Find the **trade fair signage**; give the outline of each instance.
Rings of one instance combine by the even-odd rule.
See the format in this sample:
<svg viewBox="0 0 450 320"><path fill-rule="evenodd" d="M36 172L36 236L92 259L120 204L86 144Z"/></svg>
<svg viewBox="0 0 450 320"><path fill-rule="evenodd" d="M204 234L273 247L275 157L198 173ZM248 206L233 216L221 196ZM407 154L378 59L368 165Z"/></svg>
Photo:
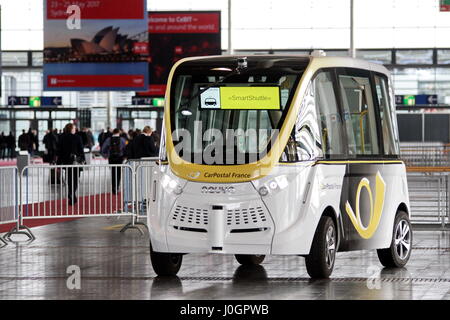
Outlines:
<svg viewBox="0 0 450 320"><path fill-rule="evenodd" d="M139 92L138 95L147 96L164 96L168 77L171 67L181 58L193 56L221 55L221 11L195 11L181 12L177 11L175 12L148 12L148 29L150 53L149 74L150 81L149 90L146 92Z"/></svg>
<svg viewBox="0 0 450 320"><path fill-rule="evenodd" d="M62 0L44 0L44 90L83 91L87 90L106 91L126 90L133 91L146 91L148 87L148 56L149 52L148 39L148 21L146 0L76 0L72 1Z"/></svg>
<svg viewBox="0 0 450 320"><path fill-rule="evenodd" d="M445 11L443 12L450 11L450 0L440 0L440 11Z"/></svg>

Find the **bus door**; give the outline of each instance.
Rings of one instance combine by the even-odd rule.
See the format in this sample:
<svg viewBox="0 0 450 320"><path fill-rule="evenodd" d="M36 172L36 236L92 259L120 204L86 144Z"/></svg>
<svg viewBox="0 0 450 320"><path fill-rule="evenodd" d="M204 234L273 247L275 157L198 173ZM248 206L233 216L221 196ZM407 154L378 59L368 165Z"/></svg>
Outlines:
<svg viewBox="0 0 450 320"><path fill-rule="evenodd" d="M383 179L383 163L380 156L380 138L379 118L375 104L374 92L369 71L350 69L338 69L337 77L342 109L342 114L348 149L348 165L344 183L347 187L347 194L343 194L341 200L341 211L348 242L348 250L371 248L369 241L373 238L381 219L384 200L385 187Z"/></svg>

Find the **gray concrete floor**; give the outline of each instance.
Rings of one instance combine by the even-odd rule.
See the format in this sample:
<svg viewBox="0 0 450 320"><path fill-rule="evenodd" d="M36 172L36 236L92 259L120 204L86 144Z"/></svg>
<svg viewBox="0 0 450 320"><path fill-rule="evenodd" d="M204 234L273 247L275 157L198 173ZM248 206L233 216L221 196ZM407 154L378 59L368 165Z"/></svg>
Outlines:
<svg viewBox="0 0 450 320"><path fill-rule="evenodd" d="M392 270L382 268L374 251L338 253L335 269L330 280L309 280L302 257L268 257L260 267L242 268L231 255L186 255L178 277L168 279L156 277L151 266L148 247L148 235L142 236L135 230L119 233L120 225L128 221L115 218L87 218L79 220L34 228L37 239L31 243L10 244L0 250L0 299L216 299L255 299L259 300L288 299L450 299L450 232L434 231L416 231L414 235L414 250L409 263L404 269ZM81 290L68 290L67 285L67 266L76 265L81 268Z"/></svg>

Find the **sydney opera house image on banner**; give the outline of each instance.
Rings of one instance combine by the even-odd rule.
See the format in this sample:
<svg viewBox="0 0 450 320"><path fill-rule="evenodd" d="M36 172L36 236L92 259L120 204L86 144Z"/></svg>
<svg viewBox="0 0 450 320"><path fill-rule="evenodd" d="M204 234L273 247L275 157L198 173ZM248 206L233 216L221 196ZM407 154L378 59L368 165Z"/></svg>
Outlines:
<svg viewBox="0 0 450 320"><path fill-rule="evenodd" d="M67 31L62 34L58 31L63 30L56 27L47 29L56 31L46 34L44 54L46 63L61 63L82 62L86 63L107 62L132 62L147 61L148 51L148 30L140 30L130 25L129 21L109 20L111 25L96 30L89 26L89 29L73 30ZM61 21L50 21L49 23L59 24Z"/></svg>

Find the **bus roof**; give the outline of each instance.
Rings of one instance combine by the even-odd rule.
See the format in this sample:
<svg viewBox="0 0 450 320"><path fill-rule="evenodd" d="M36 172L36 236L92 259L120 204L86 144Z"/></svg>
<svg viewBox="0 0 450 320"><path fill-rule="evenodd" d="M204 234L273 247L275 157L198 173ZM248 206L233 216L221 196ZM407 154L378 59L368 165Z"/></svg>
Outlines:
<svg viewBox="0 0 450 320"><path fill-rule="evenodd" d="M179 61L176 65L187 63L191 66L201 67L204 66L211 66L211 64L216 64L222 67L236 67L237 59L246 57L249 65L270 66L274 65L306 68L307 66L311 66L315 69L335 67L342 67L363 69L390 75L390 72L383 65L366 61L364 60L347 57L324 56L306 55L285 55L230 55L210 56L186 58Z"/></svg>

